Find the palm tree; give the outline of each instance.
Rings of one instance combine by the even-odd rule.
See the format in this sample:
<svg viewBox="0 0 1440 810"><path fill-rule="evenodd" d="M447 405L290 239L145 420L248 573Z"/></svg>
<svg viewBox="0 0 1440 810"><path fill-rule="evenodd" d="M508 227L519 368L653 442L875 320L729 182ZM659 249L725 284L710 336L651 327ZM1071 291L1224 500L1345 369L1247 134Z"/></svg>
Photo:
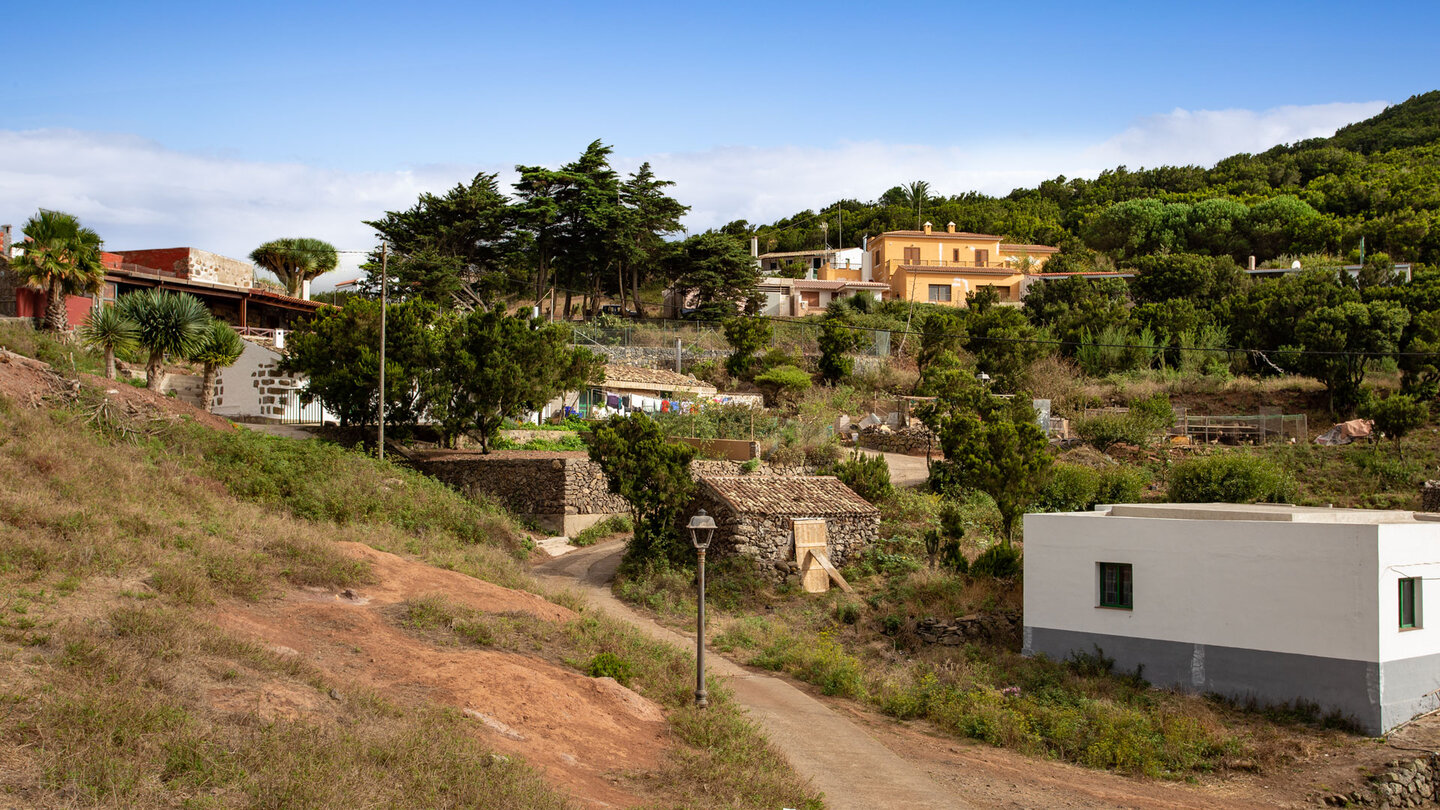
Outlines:
<svg viewBox="0 0 1440 810"><path fill-rule="evenodd" d="M27 238L22 254L10 260L10 269L18 280L32 287L45 290L48 298L44 322L46 329L59 332L68 329L66 295L94 294L100 289L105 273L101 260L101 239L95 231L81 226L75 216L61 212L43 210L29 219L21 230Z"/></svg>
<svg viewBox="0 0 1440 810"><path fill-rule="evenodd" d="M338 263L337 251L333 245L322 240L310 238L281 238L263 244L250 254L251 261L274 274L292 297L300 295L303 282L335 269Z"/></svg>
<svg viewBox="0 0 1440 810"><path fill-rule="evenodd" d="M906 185L902 190L907 204L916 209L917 223L917 231L921 228L921 216L924 204L929 198L929 182L916 180Z"/></svg>
<svg viewBox="0 0 1440 810"><path fill-rule="evenodd" d="M139 335L137 325L122 314L118 307L110 306L92 312L85 322L78 329L79 337L86 347L103 349L105 359L106 377L112 380L116 379L115 353L133 350L139 346Z"/></svg>
<svg viewBox="0 0 1440 810"><path fill-rule="evenodd" d="M192 354L203 339L210 322L210 317L202 302L192 295L152 289L120 296L117 306L121 314L136 324L139 343L150 352L146 368L148 390L159 391L164 377L163 363L166 356L185 358Z"/></svg>
<svg viewBox="0 0 1440 810"><path fill-rule="evenodd" d="M216 373L218 369L231 366L239 359L244 349L244 342L236 331L227 324L218 320L212 320L204 334L197 349L191 353L189 359L203 365L202 409L209 411L213 400Z"/></svg>

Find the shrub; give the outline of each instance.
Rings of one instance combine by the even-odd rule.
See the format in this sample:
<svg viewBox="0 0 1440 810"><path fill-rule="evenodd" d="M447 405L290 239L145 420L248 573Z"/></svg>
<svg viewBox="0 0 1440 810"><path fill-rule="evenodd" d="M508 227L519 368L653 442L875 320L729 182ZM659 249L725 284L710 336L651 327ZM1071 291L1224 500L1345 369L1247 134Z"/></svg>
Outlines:
<svg viewBox="0 0 1440 810"><path fill-rule="evenodd" d="M976 577L989 577L999 579L1008 579L1018 577L1023 571L1021 551L1007 544L996 544L987 549L969 565L969 573Z"/></svg>
<svg viewBox="0 0 1440 810"><path fill-rule="evenodd" d="M1264 458L1240 453L1227 453L1189 460L1176 465L1171 471L1166 497L1173 502L1282 503L1290 499L1293 484L1276 464Z"/></svg>
<svg viewBox="0 0 1440 810"><path fill-rule="evenodd" d="M1030 508L1040 512L1070 512L1087 510L1094 501L1099 482L1099 473L1087 467L1072 464L1055 463L1050 479Z"/></svg>
<svg viewBox="0 0 1440 810"><path fill-rule="evenodd" d="M1135 502L1139 500L1147 480L1144 472L1133 467L1117 466L1104 470L1096 470L1078 465L1056 463L1050 481L1032 506L1035 511L1054 512L1088 511L1098 504Z"/></svg>
<svg viewBox="0 0 1440 810"><path fill-rule="evenodd" d="M862 454L857 451L834 468L834 474L846 485L867 501L874 503L888 497L893 491L888 463L883 456Z"/></svg>
<svg viewBox="0 0 1440 810"><path fill-rule="evenodd" d="M755 384L760 387L771 405L795 401L799 395L811 387L812 379L808 373L796 366L787 364L772 368L754 378Z"/></svg>
<svg viewBox="0 0 1440 810"><path fill-rule="evenodd" d="M586 672L591 677L610 677L623 685L627 684L633 674L633 669L630 662L610 652L602 652L593 657L588 666Z"/></svg>
<svg viewBox="0 0 1440 810"><path fill-rule="evenodd" d="M753 371L756 363L756 353L769 344L773 336L773 328L767 319L748 316L737 316L724 322L723 329L725 336L733 351L726 361L726 369L732 375L738 378L748 377Z"/></svg>
<svg viewBox="0 0 1440 810"><path fill-rule="evenodd" d="M1375 429L1392 440L1398 452L1400 445L1400 440L1409 432L1424 425L1429 420L1429 405L1404 394L1394 394L1383 399L1373 400L1362 406L1361 415L1373 419L1375 424Z"/></svg>

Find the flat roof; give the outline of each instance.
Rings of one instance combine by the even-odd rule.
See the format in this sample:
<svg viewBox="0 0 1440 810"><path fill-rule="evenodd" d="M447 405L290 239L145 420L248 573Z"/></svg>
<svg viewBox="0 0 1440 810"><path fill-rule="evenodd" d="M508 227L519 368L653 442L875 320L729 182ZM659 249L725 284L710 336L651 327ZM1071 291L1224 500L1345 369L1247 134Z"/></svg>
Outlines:
<svg viewBox="0 0 1440 810"><path fill-rule="evenodd" d="M1117 504L1096 512L1097 516L1221 521L1233 520L1328 524L1352 524L1363 525L1428 522L1440 519L1440 515L1433 516L1401 510L1377 510L1323 507L1308 507L1283 504L1179 503L1161 503L1157 504Z"/></svg>

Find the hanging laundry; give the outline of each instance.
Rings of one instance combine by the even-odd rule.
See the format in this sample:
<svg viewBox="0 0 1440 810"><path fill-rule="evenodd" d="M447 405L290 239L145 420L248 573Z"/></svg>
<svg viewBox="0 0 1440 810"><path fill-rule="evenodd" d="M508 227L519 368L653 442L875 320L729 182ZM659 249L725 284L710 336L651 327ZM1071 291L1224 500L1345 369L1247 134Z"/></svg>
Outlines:
<svg viewBox="0 0 1440 810"><path fill-rule="evenodd" d="M613 394L606 395L606 406L612 408L618 408L620 404L620 396Z"/></svg>

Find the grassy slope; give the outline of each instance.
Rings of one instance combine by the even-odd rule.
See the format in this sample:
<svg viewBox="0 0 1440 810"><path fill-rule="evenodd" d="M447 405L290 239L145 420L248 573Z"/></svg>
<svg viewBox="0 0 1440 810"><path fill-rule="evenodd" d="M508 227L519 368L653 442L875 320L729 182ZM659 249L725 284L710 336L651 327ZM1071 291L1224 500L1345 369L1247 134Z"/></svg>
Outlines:
<svg viewBox="0 0 1440 810"><path fill-rule="evenodd" d="M195 616L226 599L265 600L295 585L340 586L367 582L369 570L332 550L334 541L355 540L511 586L531 585L520 564L510 518L492 507L473 504L427 478L331 446L181 425L156 430L139 442L92 423L88 392L77 405L36 412L0 399L0 598L0 791L42 804L77 802L114 806L564 806L566 801L521 762L492 757L458 714L442 706L396 703L347 684L332 684L310 666L210 628ZM598 652L610 652L631 663L634 687L668 709L677 750L661 772L644 780L657 801L693 807L819 805L730 702L699 714L684 707L693 669L683 653L645 641L629 628L588 613L555 633L543 656L583 668ZM215 711L204 695L216 687L267 687L323 695L338 687L347 698L294 718L265 722ZM503 634L488 643L507 647Z"/></svg>

